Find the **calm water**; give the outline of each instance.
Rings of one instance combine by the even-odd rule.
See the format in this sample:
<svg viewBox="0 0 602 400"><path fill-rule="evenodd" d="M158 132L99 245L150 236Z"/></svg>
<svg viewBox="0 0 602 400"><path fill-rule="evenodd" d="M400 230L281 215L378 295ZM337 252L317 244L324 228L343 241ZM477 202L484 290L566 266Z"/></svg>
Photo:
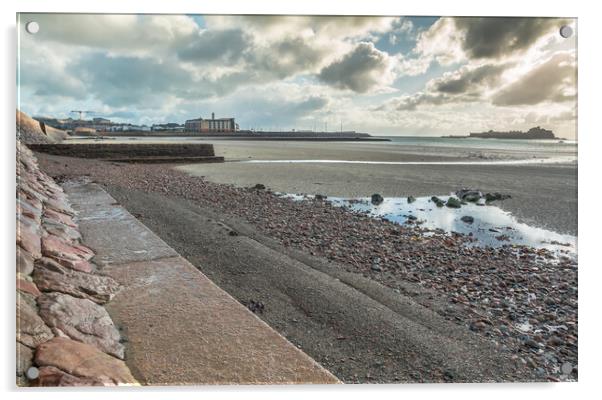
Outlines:
<svg viewBox="0 0 602 400"><path fill-rule="evenodd" d="M562 143L558 140L523 140L501 139L487 139L477 138L457 139L434 137L402 136L381 136L390 140L391 145L444 147L482 150L487 149L537 153L544 152L550 152L569 155L576 155L578 146L576 141L571 141L567 140Z"/></svg>
<svg viewBox="0 0 602 400"><path fill-rule="evenodd" d="M370 198L358 198L352 199L333 197L326 199L336 206L344 207L356 212L365 213L376 218L383 218L399 224L411 224L434 230L439 229L448 233L455 232L471 236L476 239L473 245L497 247L505 245L525 245L536 248L544 248L559 254L564 254L575 257L577 253L577 240L575 236L561 234L548 230L531 226L520 222L510 213L494 205L481 205L469 203L458 209L445 207L438 207L431 201L430 197L419 197L412 203L408 203L407 199L395 197L387 198L380 205L374 205L370 202ZM282 195L300 201L313 198L313 196L304 196L288 194ZM466 222L461 219L466 216L474 218L472 223ZM451 196L437 196L445 201Z"/></svg>

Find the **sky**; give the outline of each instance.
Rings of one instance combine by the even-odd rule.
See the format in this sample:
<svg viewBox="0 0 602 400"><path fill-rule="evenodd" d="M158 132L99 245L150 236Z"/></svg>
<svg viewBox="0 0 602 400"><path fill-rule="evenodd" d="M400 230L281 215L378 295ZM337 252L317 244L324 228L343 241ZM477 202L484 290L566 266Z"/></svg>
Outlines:
<svg viewBox="0 0 602 400"><path fill-rule="evenodd" d="M32 116L77 117L71 110L95 110L94 116L138 124L177 122L199 117L234 117L242 129L305 129L352 130L380 135L460 135L487 130L525 130L537 125L552 130L559 136L576 140L577 90L577 63L576 34L566 40L558 34L561 26L570 25L576 33L576 20L551 18L497 18L326 16L117 15L87 14L21 14L19 20L18 68L17 77L19 108ZM26 32L25 23L36 20L41 28L34 36Z"/></svg>

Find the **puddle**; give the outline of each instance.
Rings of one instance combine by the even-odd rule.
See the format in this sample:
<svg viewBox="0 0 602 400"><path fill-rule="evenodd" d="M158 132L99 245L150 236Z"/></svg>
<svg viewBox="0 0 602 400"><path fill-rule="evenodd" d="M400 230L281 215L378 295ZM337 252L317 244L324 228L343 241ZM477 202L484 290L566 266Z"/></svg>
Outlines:
<svg viewBox="0 0 602 400"><path fill-rule="evenodd" d="M472 236L475 240L472 245L497 247L508 245L524 245L536 248L545 248L558 255L576 257L577 251L577 237L531 226L520 222L510 213L494 205L489 205L469 203L458 209L446 207L437 207L430 197L417 197L413 203L408 203L407 199L397 197L387 198L379 205L373 205L369 197L351 199L335 197L326 198L335 206L344 207L357 212L361 212L376 218L383 218L399 224L414 225L433 230L439 229L448 233L454 232ZM280 194L284 197L300 200L311 199L311 195ZM451 196L437 196L442 200L446 201Z"/></svg>

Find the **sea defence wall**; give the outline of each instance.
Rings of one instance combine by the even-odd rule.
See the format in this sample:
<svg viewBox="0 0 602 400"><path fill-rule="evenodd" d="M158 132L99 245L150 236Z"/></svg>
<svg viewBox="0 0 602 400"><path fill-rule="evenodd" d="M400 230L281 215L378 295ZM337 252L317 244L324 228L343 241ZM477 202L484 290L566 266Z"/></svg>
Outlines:
<svg viewBox="0 0 602 400"><path fill-rule="evenodd" d="M103 159L117 161L146 162L223 162L223 157L215 156L213 144L197 143L186 144L178 143L88 143L68 144L62 143L60 144L34 144L30 145L31 150L56 155L73 157Z"/></svg>
<svg viewBox="0 0 602 400"><path fill-rule="evenodd" d="M17 142L16 240L16 377L18 386L91 386L134 385L138 383L124 362L124 347L121 341L121 335L104 307L122 288L114 279L98 273L97 268L91 260L95 252L83 244L78 225L75 221L75 214L65 193L52 179L40 170L33 154L24 144Z"/></svg>

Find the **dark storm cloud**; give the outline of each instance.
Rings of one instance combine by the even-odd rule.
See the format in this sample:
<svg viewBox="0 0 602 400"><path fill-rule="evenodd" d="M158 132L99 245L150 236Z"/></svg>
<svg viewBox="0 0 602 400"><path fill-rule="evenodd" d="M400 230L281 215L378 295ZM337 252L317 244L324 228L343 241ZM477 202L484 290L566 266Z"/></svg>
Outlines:
<svg viewBox="0 0 602 400"><path fill-rule="evenodd" d="M561 27L568 20L552 18L493 17L478 18L473 17L454 18L455 25L458 29L465 32L462 48L470 58L480 59L485 58L498 58L509 54L526 50L542 36Z"/></svg>
<svg viewBox="0 0 602 400"><path fill-rule="evenodd" d="M505 64L503 65L483 65L473 69L463 68L453 74L434 80L432 84L432 89L437 92L445 93L454 95L468 93L477 92L485 86L491 86L499 82L501 75L509 66Z"/></svg>
<svg viewBox="0 0 602 400"><path fill-rule="evenodd" d="M486 64L475 68L465 66L452 73L445 74L444 76L432 80L428 82L424 91L397 99L393 103L395 110L409 111L413 111L419 106L425 105L429 106L453 103L468 102L473 102L483 100L484 93L499 83L502 75L505 70L510 67L510 64L504 64L498 65Z"/></svg>
<svg viewBox="0 0 602 400"><path fill-rule="evenodd" d="M496 94L493 99L493 104L502 106L523 105L532 105L544 102L557 102L572 101L575 99L576 79L576 61L574 55L569 53L559 53L554 56Z"/></svg>
<svg viewBox="0 0 602 400"><path fill-rule="evenodd" d="M342 89L349 89L356 92L363 93L381 84L383 79L388 72L389 66L389 55L376 49L372 43L361 42L352 51L333 63L322 69L318 76L321 81Z"/></svg>
<svg viewBox="0 0 602 400"><path fill-rule="evenodd" d="M231 30L213 31L204 31L195 38L186 46L178 51L179 58L185 61L192 61L209 62L216 61L230 63L235 62L241 58L245 50L250 44L251 38L246 35L239 29L229 29Z"/></svg>

